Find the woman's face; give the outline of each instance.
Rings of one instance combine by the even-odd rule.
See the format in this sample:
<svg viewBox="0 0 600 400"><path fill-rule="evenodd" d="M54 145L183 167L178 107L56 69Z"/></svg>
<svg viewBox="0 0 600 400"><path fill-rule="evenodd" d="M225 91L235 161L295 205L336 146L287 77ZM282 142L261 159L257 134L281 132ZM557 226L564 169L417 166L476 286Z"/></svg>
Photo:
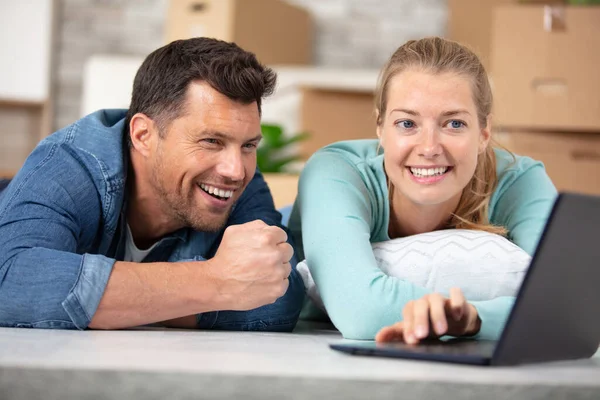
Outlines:
<svg viewBox="0 0 600 400"><path fill-rule="evenodd" d="M444 205L453 202L457 203L464 189L473 177L479 156L486 148L490 139L489 120L486 128L480 128L470 82L466 77L453 73L433 74L416 69L409 69L393 77L390 81L387 96L387 107L377 130L384 152L384 162L386 173L394 188L394 198L398 196L418 206Z"/></svg>

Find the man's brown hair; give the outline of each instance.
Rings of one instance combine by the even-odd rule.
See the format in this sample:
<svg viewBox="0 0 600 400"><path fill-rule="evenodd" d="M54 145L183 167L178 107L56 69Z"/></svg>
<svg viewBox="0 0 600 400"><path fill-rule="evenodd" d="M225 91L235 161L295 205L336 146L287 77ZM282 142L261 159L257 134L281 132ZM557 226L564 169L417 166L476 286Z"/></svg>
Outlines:
<svg viewBox="0 0 600 400"><path fill-rule="evenodd" d="M126 117L127 142L131 146L129 127L130 121L135 114L142 113L153 119L157 124L162 136L170 122L184 114L187 89L191 81L203 81L222 94L233 100L244 104L257 103L259 115L261 111L261 99L273 93L276 82L276 74L270 69L261 64L253 53L245 51L235 44L215 39L202 37L175 41L156 50L147 56L136 74L133 87L131 104Z"/></svg>

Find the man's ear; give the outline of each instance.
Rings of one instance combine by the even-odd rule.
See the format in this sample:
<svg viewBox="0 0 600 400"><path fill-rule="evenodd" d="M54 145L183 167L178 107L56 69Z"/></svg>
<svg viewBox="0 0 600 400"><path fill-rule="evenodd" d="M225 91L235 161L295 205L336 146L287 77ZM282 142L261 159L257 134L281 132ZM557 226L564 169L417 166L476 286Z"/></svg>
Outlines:
<svg viewBox="0 0 600 400"><path fill-rule="evenodd" d="M130 137L134 149L146 157L150 155L153 151L158 137L158 130L156 125L153 120L143 113L137 113L132 118L130 122Z"/></svg>
<svg viewBox="0 0 600 400"><path fill-rule="evenodd" d="M486 120L486 125L485 127L481 129L481 132L479 138L479 152L480 154L484 152L487 148L491 139L492 125L492 118L489 114Z"/></svg>

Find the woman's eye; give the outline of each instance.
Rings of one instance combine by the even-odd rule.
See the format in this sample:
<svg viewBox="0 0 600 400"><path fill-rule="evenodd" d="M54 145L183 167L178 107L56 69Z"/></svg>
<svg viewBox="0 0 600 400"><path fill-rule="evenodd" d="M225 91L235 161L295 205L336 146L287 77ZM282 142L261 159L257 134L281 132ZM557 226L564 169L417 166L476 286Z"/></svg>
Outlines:
<svg viewBox="0 0 600 400"><path fill-rule="evenodd" d="M449 124L452 129L458 129L462 128L465 124L461 121L457 120L451 120Z"/></svg>
<svg viewBox="0 0 600 400"><path fill-rule="evenodd" d="M406 129L410 129L414 127L414 122L409 120L403 120L405 121L400 121L397 125L402 128Z"/></svg>

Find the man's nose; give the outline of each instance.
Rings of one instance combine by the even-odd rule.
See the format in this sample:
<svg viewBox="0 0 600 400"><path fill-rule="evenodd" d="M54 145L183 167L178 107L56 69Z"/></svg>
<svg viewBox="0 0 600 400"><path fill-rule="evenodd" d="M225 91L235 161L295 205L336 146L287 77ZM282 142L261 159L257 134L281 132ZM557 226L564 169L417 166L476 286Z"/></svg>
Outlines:
<svg viewBox="0 0 600 400"><path fill-rule="evenodd" d="M227 149L223 151L222 156L219 161L217 168L217 172L223 177L233 181L242 181L245 177L245 172L243 160L243 156L241 150L233 149Z"/></svg>

